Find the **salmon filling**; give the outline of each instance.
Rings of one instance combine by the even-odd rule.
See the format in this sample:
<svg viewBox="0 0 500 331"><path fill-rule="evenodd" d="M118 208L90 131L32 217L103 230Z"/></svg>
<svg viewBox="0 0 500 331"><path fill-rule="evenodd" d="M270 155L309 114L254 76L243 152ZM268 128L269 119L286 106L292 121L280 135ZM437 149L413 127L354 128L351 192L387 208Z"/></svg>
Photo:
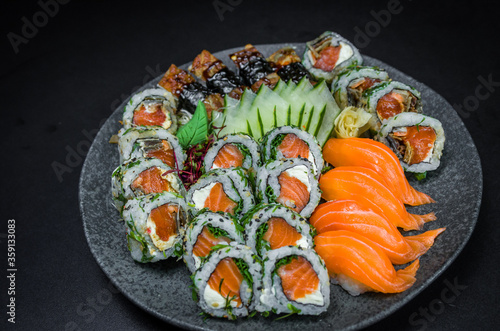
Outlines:
<svg viewBox="0 0 500 331"><path fill-rule="evenodd" d="M398 114L404 112L417 112L416 108L417 98L411 93L405 90L398 90L397 92L393 91L387 94L380 98L377 104L376 110L379 117L381 121L385 120Z"/></svg>
<svg viewBox="0 0 500 331"><path fill-rule="evenodd" d="M340 45L338 46L329 46L322 49L319 54L319 57L314 64L313 67L327 72L332 71L335 67L339 58L340 51L342 46Z"/></svg>
<svg viewBox="0 0 500 331"><path fill-rule="evenodd" d="M286 297L290 300L295 300L303 298L307 295L317 291L319 284L319 279L311 264L305 258L298 256L291 259L290 263L281 266L277 269L277 273L281 280L283 291Z"/></svg>
<svg viewBox="0 0 500 331"><path fill-rule="evenodd" d="M309 147L306 142L299 138L294 133L288 133L284 138L278 148L283 155L287 158L298 158L296 157L309 158Z"/></svg>
<svg viewBox="0 0 500 331"><path fill-rule="evenodd" d="M282 218L273 217L267 222L268 228L262 238L268 242L272 250L282 247L290 245L295 245L298 240L302 238L302 236L295 228L290 225Z"/></svg>
<svg viewBox="0 0 500 331"><path fill-rule="evenodd" d="M141 172L136 179L132 183L131 187L134 192L141 192L142 194L159 193L165 191L174 191L169 183L166 179L161 176L165 171L157 167L152 167L148 169Z"/></svg>
<svg viewBox="0 0 500 331"><path fill-rule="evenodd" d="M237 306L241 306L240 287L243 280L243 277L239 269L233 259L228 257L220 261L208 281L208 285L213 290L217 292L229 302L236 302Z"/></svg>
<svg viewBox="0 0 500 331"><path fill-rule="evenodd" d="M167 119L166 111L164 109L162 103L154 102L156 103L142 103L139 109L135 110L133 118L133 124L137 126L163 126L163 125Z"/></svg>
<svg viewBox="0 0 500 331"><path fill-rule="evenodd" d="M234 215L235 211L234 210L238 204L229 198L224 191L222 183L216 183L211 189L209 194L204 204L204 208L209 208L210 210L215 212L220 211L228 213Z"/></svg>
<svg viewBox="0 0 500 331"><path fill-rule="evenodd" d="M150 213L148 221L148 226L147 230L154 244L158 249L163 251L171 247L170 239L177 234L177 225L179 209L178 206L166 204L153 209Z"/></svg>
<svg viewBox="0 0 500 331"><path fill-rule="evenodd" d="M221 242L229 243L230 239L225 236L220 236L216 237L215 235L211 233L211 232L206 225L202 230L202 232L198 235L196 243L193 248L193 255L200 257L204 257L208 255L213 247Z"/></svg>
<svg viewBox="0 0 500 331"><path fill-rule="evenodd" d="M219 168L242 167L244 158L243 154L237 146L233 144L225 144L219 151L217 155L214 160L213 165Z"/></svg>
<svg viewBox="0 0 500 331"><path fill-rule="evenodd" d="M432 151L436 138L436 134L433 128L430 127L413 126L407 127L403 130L394 131L390 136L399 142L398 151L404 156L402 160L409 165L421 163L429 156Z"/></svg>
<svg viewBox="0 0 500 331"><path fill-rule="evenodd" d="M377 83L381 82L381 80L379 79L373 79L369 77L365 77L364 79L349 86L351 89L355 89L361 92L362 93L363 92Z"/></svg>
<svg viewBox="0 0 500 331"><path fill-rule="evenodd" d="M277 201L285 206L290 208L299 214L309 201L309 193L307 187L303 182L296 178L291 176L287 172L282 172L278 178L279 184L281 188L279 197L278 197Z"/></svg>
<svg viewBox="0 0 500 331"><path fill-rule="evenodd" d="M176 167L175 166L175 159L174 152L167 140L163 140L159 141L155 140L156 141L147 141L141 142L142 147L145 153L145 156L151 158L156 158L160 160L172 168Z"/></svg>

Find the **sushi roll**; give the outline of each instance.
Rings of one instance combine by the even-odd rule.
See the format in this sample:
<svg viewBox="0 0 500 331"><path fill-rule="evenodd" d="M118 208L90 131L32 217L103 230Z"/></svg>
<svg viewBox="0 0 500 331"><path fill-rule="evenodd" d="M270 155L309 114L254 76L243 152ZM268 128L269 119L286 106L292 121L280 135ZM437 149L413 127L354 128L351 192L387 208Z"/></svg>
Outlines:
<svg viewBox="0 0 500 331"><path fill-rule="evenodd" d="M300 58L292 47L286 47L280 49L268 57L267 60L271 65L276 72L279 77L285 82L289 82L290 80L298 84L302 78L305 77L312 81L313 79L310 74L301 62L301 58Z"/></svg>
<svg viewBox="0 0 500 331"><path fill-rule="evenodd" d="M349 106L353 106L357 107L361 105L361 97L363 92L369 88L384 81L388 81L389 77L386 71L377 67L367 67L353 66L347 68L339 74L332 84L332 91L334 97L341 110Z"/></svg>
<svg viewBox="0 0 500 331"><path fill-rule="evenodd" d="M142 91L134 95L126 106L123 116L123 126L125 130L137 126L159 126L167 130L171 133L175 134L177 127L177 119L175 115L177 104L175 97L171 93L160 88L150 88Z"/></svg>
<svg viewBox="0 0 500 331"><path fill-rule="evenodd" d="M317 80L324 79L330 84L337 74L345 68L353 64L362 65L363 60L357 48L351 42L334 32L326 31L317 38L306 43L306 50L303 57L303 63L305 67L312 75Z"/></svg>
<svg viewBox="0 0 500 331"><path fill-rule="evenodd" d="M186 199L193 213L197 213L201 210L205 208L215 212L224 212L233 215L243 215L255 205L255 201L250 184L247 171L242 168L233 168L225 169L221 168L212 170L199 178L197 182L191 186L187 194Z"/></svg>
<svg viewBox="0 0 500 331"><path fill-rule="evenodd" d="M322 156L321 149L315 137L306 131L304 131L297 127L287 126L282 126L270 131L264 136L261 144L262 146L262 154L263 162L270 160L277 160L301 157L301 158L305 158L311 162L313 166L314 174L319 177L324 165L324 161Z"/></svg>
<svg viewBox="0 0 500 331"><path fill-rule="evenodd" d="M258 195L259 201L265 203L272 203L277 202L295 211L303 217L309 217L317 206L321 198L321 194L318 183L313 171L313 165L307 159L297 158L281 160L271 162L260 168L257 175L256 188Z"/></svg>
<svg viewBox="0 0 500 331"><path fill-rule="evenodd" d="M205 82L208 89L224 95L228 95L239 100L239 96L243 93L244 83L243 79L232 71L220 60L213 55L208 50L203 50L193 61L192 65L189 67L189 71L195 75L196 77Z"/></svg>
<svg viewBox="0 0 500 331"><path fill-rule="evenodd" d="M264 274L262 282L263 288L259 304L256 309L262 312L271 310L277 313L296 313L300 315L318 315L327 311L330 303L330 285L328 272L323 261L315 251L309 249L305 250L298 247L285 246L281 248L267 252L263 260L264 264L263 270Z"/></svg>
<svg viewBox="0 0 500 331"><path fill-rule="evenodd" d="M251 44L247 44L243 50L230 54L229 57L235 64L239 70L239 74L243 79L247 86L250 86L253 92L258 91L261 85L264 84L272 89L278 82L280 78L274 71L270 64L260 52Z"/></svg>
<svg viewBox="0 0 500 331"><path fill-rule="evenodd" d="M248 316L250 312L254 311L259 301L259 297L261 286L261 266L259 259L251 249L246 246L233 243L230 245L222 245L219 249L212 251L207 260L203 265L192 277L194 288L198 295L199 301L198 303L203 311L215 317L222 317L230 319L235 319L239 317Z"/></svg>
<svg viewBox="0 0 500 331"><path fill-rule="evenodd" d="M404 112L411 112L422 113L422 105L420 92L410 86L400 82L394 81L387 81L374 86L368 89L363 92L361 104L367 111L375 117L375 121L372 125L372 128L376 131L378 131L382 122L394 116Z"/></svg>
<svg viewBox="0 0 500 331"><path fill-rule="evenodd" d="M120 163L133 158L158 158L171 168L182 170L186 156L178 141L177 137L170 133L166 129L159 127L145 127L141 126L127 129L120 130L119 135L118 147L120 156Z"/></svg>
<svg viewBox="0 0 500 331"><path fill-rule="evenodd" d="M188 224L186 231L184 247L184 260L188 268L191 272L195 272L201 265L203 261L211 252L213 247L221 244L226 245L232 242L236 242L240 244L244 244L243 233L243 229L239 223L230 215L219 212L202 211L197 215L193 221Z"/></svg>
<svg viewBox="0 0 500 331"><path fill-rule="evenodd" d="M118 210L121 210L124 204L130 199L153 193L160 193L164 191L172 192L185 197L186 192L182 182L176 173L168 166L158 159L148 159L140 158L130 160L116 168L112 175L112 191L113 199Z"/></svg>
<svg viewBox="0 0 500 331"><path fill-rule="evenodd" d="M187 206L182 196L169 192L163 192L129 200L126 204L123 211L123 218L127 227L127 235L128 247L134 260L138 262L155 262L166 259L174 255L179 255L182 250L182 240L184 233L184 227L187 221Z"/></svg>
<svg viewBox="0 0 500 331"><path fill-rule="evenodd" d="M205 171L208 172L212 169L238 167L242 167L253 172L257 170L260 157L259 148L258 144L249 135L243 134L228 134L218 139L207 152L204 161Z"/></svg>
<svg viewBox="0 0 500 331"><path fill-rule="evenodd" d="M258 206L250 211L245 217L242 224L245 228L245 237L246 245L252 248L262 257L267 251L276 249L286 246L297 246L306 249L313 248L312 230L306 219L301 216L290 209L278 204L264 204Z"/></svg>
<svg viewBox="0 0 500 331"><path fill-rule="evenodd" d="M376 138L391 148L398 157L402 166L405 171L416 173L421 173L434 170L438 168L440 164L440 159L444 148L445 138L444 130L440 121L429 116L415 113L402 113L391 118L384 122L378 136Z"/></svg>
<svg viewBox="0 0 500 331"><path fill-rule="evenodd" d="M195 78L186 71L179 68L173 64L172 64L158 84L159 86L168 91L178 99L178 109L183 109L191 113L195 111L199 101L204 101L208 114L213 110L217 109L223 106L223 100L222 96L213 96L209 98L210 92L207 87L197 82Z"/></svg>

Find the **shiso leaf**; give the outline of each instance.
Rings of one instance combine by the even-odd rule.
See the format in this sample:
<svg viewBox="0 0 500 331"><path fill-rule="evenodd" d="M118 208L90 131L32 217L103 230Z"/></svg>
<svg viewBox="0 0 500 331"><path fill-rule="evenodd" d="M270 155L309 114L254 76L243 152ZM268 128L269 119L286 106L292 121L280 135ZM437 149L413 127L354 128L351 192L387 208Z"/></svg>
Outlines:
<svg viewBox="0 0 500 331"><path fill-rule="evenodd" d="M189 148L189 147L200 143L207 140L208 132L208 119L206 109L202 101L200 101L191 120L185 125L180 128L177 133L177 137L181 146L185 149Z"/></svg>

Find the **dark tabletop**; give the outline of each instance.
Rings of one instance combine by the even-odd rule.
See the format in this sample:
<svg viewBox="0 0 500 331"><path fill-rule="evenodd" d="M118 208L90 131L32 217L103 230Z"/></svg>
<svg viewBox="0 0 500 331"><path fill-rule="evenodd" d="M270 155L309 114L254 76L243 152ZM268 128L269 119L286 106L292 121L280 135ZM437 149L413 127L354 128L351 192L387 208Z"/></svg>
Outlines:
<svg viewBox="0 0 500 331"><path fill-rule="evenodd" d="M42 0L11 4L1 9L0 89L5 136L1 141L0 303L0 329L39 330L151 330L175 328L141 310L116 290L95 261L86 243L78 201L78 183L83 161L95 133L113 110L137 88L165 71L171 63L182 64L190 61L203 49L217 51L250 43L256 44L309 41L326 30L332 30L355 42L361 52L391 65L432 88L454 106L472 136L481 157L484 180L483 200L477 226L469 242L456 260L435 282L400 310L368 328L372 330L398 329L465 330L493 329L499 321L500 235L498 229L500 196L498 171L500 146L499 116L500 76L499 19L492 1L348 1L344 2L294 1L277 2L265 1L222 0L193 2L151 1L121 2ZM8 295L8 225L15 219L15 295ZM16 324L7 323L8 299L15 296Z"/></svg>

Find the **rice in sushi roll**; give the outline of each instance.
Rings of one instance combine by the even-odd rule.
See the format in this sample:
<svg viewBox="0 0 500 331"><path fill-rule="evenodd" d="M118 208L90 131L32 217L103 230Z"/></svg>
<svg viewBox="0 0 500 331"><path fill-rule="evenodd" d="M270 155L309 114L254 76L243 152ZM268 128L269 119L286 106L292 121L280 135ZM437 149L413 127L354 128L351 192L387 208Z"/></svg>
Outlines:
<svg viewBox="0 0 500 331"><path fill-rule="evenodd" d="M245 237L246 245L252 248L262 257L268 250L277 249L284 246L297 246L306 249L313 248L312 230L306 219L302 217L294 211L279 204L263 204L257 206L248 213L243 220L243 224L245 228Z"/></svg>
<svg viewBox="0 0 500 331"><path fill-rule="evenodd" d="M172 255L179 254L182 249L182 240L184 233L184 227L187 220L187 207L184 199L180 196L170 192L163 192L165 193L152 194L139 198L132 199L127 202L123 211L123 218L127 227L127 235L128 247L134 260L138 262L155 262L166 259Z"/></svg>
<svg viewBox="0 0 500 331"><path fill-rule="evenodd" d="M135 94L126 106L123 116L123 125L125 130L137 126L160 126L172 133L177 132L177 119L175 115L177 104L175 97L169 92L161 88L150 88Z"/></svg>
<svg viewBox="0 0 500 331"><path fill-rule="evenodd" d="M400 160L402 166L405 171L417 173L421 173L437 169L440 164L440 159L443 151L445 140L445 134L441 122L438 120L426 115L413 113L402 113L391 118L384 122L380 131L376 138L393 150Z"/></svg>
<svg viewBox="0 0 500 331"><path fill-rule="evenodd" d="M231 242L236 242L240 244L244 244L243 233L243 228L231 215L220 212L202 211L188 225L186 230L184 246L184 260L189 270L193 272L200 268L204 260L212 250L212 248L220 244L228 245Z"/></svg>
<svg viewBox="0 0 500 331"><path fill-rule="evenodd" d="M160 127L150 127L138 126L126 130L124 129L120 130L119 135L118 147L120 155L120 163L133 158L158 158L171 168L179 169L183 168L186 156L176 137L165 129Z"/></svg>
<svg viewBox="0 0 500 331"><path fill-rule="evenodd" d="M230 319L235 319L239 317L248 316L250 312L254 311L259 301L259 297L261 286L261 267L260 260L251 249L246 246L233 243L230 245L222 245L216 250L212 251L207 260L203 265L192 277L194 288L198 294L199 304L203 311L215 317L222 317Z"/></svg>
<svg viewBox="0 0 500 331"><path fill-rule="evenodd" d="M279 203L295 211L303 217L309 217L312 213L319 202L321 197L318 181L314 175L313 166L307 159L298 158L279 160L268 163L265 167L261 167L257 175L256 189L260 203Z"/></svg>
<svg viewBox="0 0 500 331"><path fill-rule="evenodd" d="M353 64L362 65L363 60L357 48L351 42L334 32L326 31L317 38L306 43L306 50L303 57L303 63L305 67L312 75L317 80L323 79L330 84L338 73L345 68Z"/></svg>
<svg viewBox="0 0 500 331"><path fill-rule="evenodd" d="M215 212L219 211L228 213L232 215L242 215L252 208L255 204L252 188L248 179L248 174L246 170L242 168L233 168L225 169L221 168L212 170L199 178L197 182L191 186L187 194L186 199L194 214L205 208Z"/></svg>
<svg viewBox="0 0 500 331"><path fill-rule="evenodd" d="M255 172L257 171L259 159L260 159L259 146L249 135L243 134L228 134L216 140L207 152L204 159L205 171L208 172L212 169L223 168L240 167Z"/></svg>
<svg viewBox="0 0 500 331"><path fill-rule="evenodd" d="M306 131L304 131L297 127L289 126L282 126L270 131L264 136L261 144L262 146L262 154L263 162L270 160L277 160L301 157L310 161L313 166L314 174L319 177L324 165L324 161L322 156L321 149L315 137Z"/></svg>
<svg viewBox="0 0 500 331"><path fill-rule="evenodd" d="M260 302L256 309L261 312L272 311L279 313L296 313L300 315L318 315L327 311L330 303L330 285L328 272L323 261L315 251L309 249L305 250L298 247L285 246L276 250L269 251L264 257L263 278L262 282L263 288L260 298Z"/></svg>
<svg viewBox="0 0 500 331"><path fill-rule="evenodd" d="M357 107L360 106L362 93L369 88L384 81L388 81L389 77L386 71L377 67L368 67L352 66L347 68L339 74L332 84L332 88L331 89L334 97L341 110L349 106L353 106Z"/></svg>
<svg viewBox="0 0 500 331"><path fill-rule="evenodd" d="M185 197L186 192L182 182L176 173L159 159L149 159L139 158L137 159L132 159L118 167L112 174L112 193L116 208L121 210L124 204L130 199L152 193L160 193L164 191L172 192Z"/></svg>

